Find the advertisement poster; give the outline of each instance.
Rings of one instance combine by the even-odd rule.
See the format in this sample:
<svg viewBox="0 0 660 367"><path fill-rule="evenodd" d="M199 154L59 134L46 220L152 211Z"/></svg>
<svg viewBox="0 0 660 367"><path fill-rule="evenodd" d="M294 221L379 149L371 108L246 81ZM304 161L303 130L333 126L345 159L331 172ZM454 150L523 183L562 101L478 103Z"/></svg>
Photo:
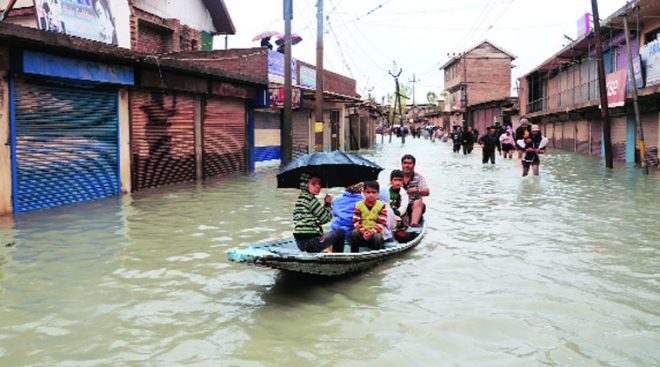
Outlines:
<svg viewBox="0 0 660 367"><path fill-rule="evenodd" d="M626 85L627 73L626 69L621 69L617 71L606 76L606 85L608 105L609 108L622 106L625 104L626 90Z"/></svg>
<svg viewBox="0 0 660 367"><path fill-rule="evenodd" d="M117 36L114 21L109 4L109 0L35 0L35 6L39 28L42 30L57 32L110 44L117 45Z"/></svg>
<svg viewBox="0 0 660 367"><path fill-rule="evenodd" d="M268 79L270 83L284 84L284 76L285 72L284 67L284 54L277 52L273 51L269 51L268 60ZM292 58L292 85L297 85L296 66L296 60Z"/></svg>
<svg viewBox="0 0 660 367"><path fill-rule="evenodd" d="M269 88L270 96L270 108L284 108L284 87L278 87L276 88ZM301 89L297 88L292 88L292 109L295 110L300 108L302 97Z"/></svg>

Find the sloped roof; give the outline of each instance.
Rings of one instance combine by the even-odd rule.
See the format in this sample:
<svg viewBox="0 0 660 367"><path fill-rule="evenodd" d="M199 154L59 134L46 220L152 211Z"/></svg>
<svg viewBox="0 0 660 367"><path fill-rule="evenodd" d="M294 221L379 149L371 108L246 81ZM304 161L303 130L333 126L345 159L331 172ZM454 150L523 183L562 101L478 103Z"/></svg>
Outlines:
<svg viewBox="0 0 660 367"><path fill-rule="evenodd" d="M236 30L225 3L224 0L202 0L204 4L208 9L214 26L219 34L230 34L232 35L236 33Z"/></svg>
<svg viewBox="0 0 660 367"><path fill-rule="evenodd" d="M440 67L441 70L444 69L463 57L463 55L467 54L477 48L484 44L488 44L508 56L513 60L517 58L516 56L493 42L486 39L480 42L479 42L465 51L460 54L460 55L452 57L450 60Z"/></svg>

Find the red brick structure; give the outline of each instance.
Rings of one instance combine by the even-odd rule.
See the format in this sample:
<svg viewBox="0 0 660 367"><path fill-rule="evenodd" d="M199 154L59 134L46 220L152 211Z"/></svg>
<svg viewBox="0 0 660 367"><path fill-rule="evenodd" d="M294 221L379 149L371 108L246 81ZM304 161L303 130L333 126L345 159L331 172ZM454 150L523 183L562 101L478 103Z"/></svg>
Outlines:
<svg viewBox="0 0 660 367"><path fill-rule="evenodd" d="M452 112L464 113L467 107L490 101L507 99L510 95L512 61L517 57L491 42L486 40L457 56L453 57L440 68L444 69L445 89L449 94L448 102ZM471 121L467 121L468 126Z"/></svg>

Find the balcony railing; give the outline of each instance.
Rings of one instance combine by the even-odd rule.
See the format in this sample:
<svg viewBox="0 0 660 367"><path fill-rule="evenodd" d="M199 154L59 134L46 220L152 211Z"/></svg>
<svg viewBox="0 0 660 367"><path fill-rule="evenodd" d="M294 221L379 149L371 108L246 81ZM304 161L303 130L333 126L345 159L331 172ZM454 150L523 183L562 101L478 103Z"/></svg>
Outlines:
<svg viewBox="0 0 660 367"><path fill-rule="evenodd" d="M591 101L599 98L598 86L597 79L589 82L578 85L573 88L567 89L554 94L530 101L527 105L527 112L529 113L553 110L563 108L570 108L580 103Z"/></svg>

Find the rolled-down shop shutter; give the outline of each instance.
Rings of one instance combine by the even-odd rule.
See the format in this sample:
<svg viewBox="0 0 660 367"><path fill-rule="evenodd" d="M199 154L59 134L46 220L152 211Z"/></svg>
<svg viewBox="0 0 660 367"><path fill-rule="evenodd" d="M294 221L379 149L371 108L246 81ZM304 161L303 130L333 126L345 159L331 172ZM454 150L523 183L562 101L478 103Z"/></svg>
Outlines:
<svg viewBox="0 0 660 367"><path fill-rule="evenodd" d="M309 110L303 110L301 111L296 111L292 113L292 124L293 146L293 159L306 154L309 152Z"/></svg>
<svg viewBox="0 0 660 367"><path fill-rule="evenodd" d="M14 82L15 104L15 153L16 185L14 193L15 211L22 212L100 199L116 195L120 192L118 168L118 128L117 91L106 90L90 87L51 84L41 79L38 85L19 79Z"/></svg>
<svg viewBox="0 0 660 367"><path fill-rule="evenodd" d="M136 190L195 180L194 117L194 105L192 96L168 93L157 91L153 92L133 91L131 98L131 150L133 159L132 168L133 186Z"/></svg>
<svg viewBox="0 0 660 367"><path fill-rule="evenodd" d="M206 177L246 170L246 153L245 149L246 129L246 113L245 104L242 100L220 99L213 98L207 100L204 116L203 128L204 148L204 176Z"/></svg>

